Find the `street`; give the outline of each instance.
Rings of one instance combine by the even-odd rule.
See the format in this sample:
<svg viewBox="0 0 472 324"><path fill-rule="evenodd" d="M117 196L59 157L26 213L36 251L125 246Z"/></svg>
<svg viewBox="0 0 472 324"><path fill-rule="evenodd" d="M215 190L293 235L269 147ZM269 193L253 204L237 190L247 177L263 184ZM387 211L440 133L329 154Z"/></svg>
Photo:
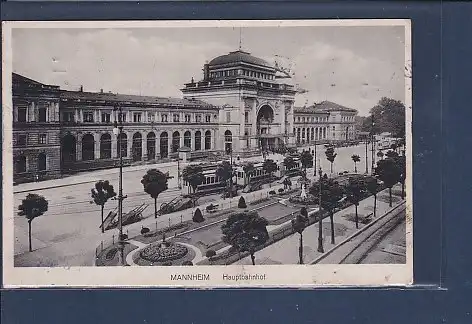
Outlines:
<svg viewBox="0 0 472 324"><path fill-rule="evenodd" d="M49 201L49 208L47 212L33 221L32 225L33 247L36 251L33 259L39 260L48 259L56 265L90 265L92 255L97 243L103 238L109 238L114 231L107 231L104 235L100 231L100 207L91 202L90 194L95 182L99 180L109 180L118 192L118 169L82 173L63 179L46 181L39 183L44 189L34 190L29 192L42 195ZM152 168L156 168L173 176L169 181L169 189L161 194L157 201L158 206L180 195L180 191L177 186L177 166L175 162L162 164L148 165L137 168L125 168L123 174L123 192L128 197L124 200L123 207L124 212L144 203L149 204L143 216L148 217L153 215L154 211L153 200L144 191L140 182L146 170ZM352 154L360 155L361 159L357 166L358 173L363 173L365 169L365 145L354 146L336 149L337 156L333 166L333 173L344 171L354 171L354 164L351 159ZM22 255L17 258L20 264L33 265L35 261L30 260L28 249L28 230L27 221L24 217L18 216L15 211L14 219L15 235L15 255ZM330 164L324 154L325 148L319 144L317 151L317 169L321 160L323 172L330 174ZM21 200L29 193L24 191L14 194L14 202L16 207L21 204ZM105 206L104 215L117 206L117 200L110 200ZM219 199L218 194L201 199L200 204ZM271 154L267 157L279 161L283 161L283 156L279 154ZM262 156L242 159L242 161L262 161ZM15 186L14 191L22 191L31 184ZM166 222L169 217L162 217L158 222ZM67 261L68 257L76 258L76 261ZM70 185L62 185L67 179ZM60 187L54 187L56 183L61 183ZM81 256L87 250L87 256ZM181 171L185 165L181 163ZM169 222L176 221L169 218ZM91 182L80 183L87 180ZM312 168L309 176L313 173ZM48 257L44 256L53 253Z"/></svg>

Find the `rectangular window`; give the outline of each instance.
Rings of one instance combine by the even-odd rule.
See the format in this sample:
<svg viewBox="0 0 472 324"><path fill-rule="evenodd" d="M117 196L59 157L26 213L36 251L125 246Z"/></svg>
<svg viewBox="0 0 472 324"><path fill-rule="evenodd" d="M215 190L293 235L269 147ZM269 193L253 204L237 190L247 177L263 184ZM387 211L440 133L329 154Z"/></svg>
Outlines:
<svg viewBox="0 0 472 324"><path fill-rule="evenodd" d="M162 114L161 117L161 122L168 122L168 118L167 114Z"/></svg>
<svg viewBox="0 0 472 324"><path fill-rule="evenodd" d="M197 123L201 123L202 121L202 116L198 114L198 115L195 116L196 120Z"/></svg>
<svg viewBox="0 0 472 324"><path fill-rule="evenodd" d="M42 107L38 109L38 121L41 122L46 122L46 113L47 111L45 107Z"/></svg>
<svg viewBox="0 0 472 324"><path fill-rule="evenodd" d="M84 122L94 122L94 116L93 112L84 112L83 114Z"/></svg>
<svg viewBox="0 0 472 324"><path fill-rule="evenodd" d="M63 121L66 122L74 122L74 113L72 112L63 112Z"/></svg>
<svg viewBox="0 0 472 324"><path fill-rule="evenodd" d="M179 114L173 114L173 122L179 122Z"/></svg>
<svg viewBox="0 0 472 324"><path fill-rule="evenodd" d="M39 144L46 144L47 140L47 135L45 134L39 134L38 141Z"/></svg>
<svg viewBox="0 0 472 324"><path fill-rule="evenodd" d="M231 122L231 114L232 113L228 112L226 114L226 121L227 123Z"/></svg>
<svg viewBox="0 0 472 324"><path fill-rule="evenodd" d="M102 113L101 116L101 122L104 123L110 123L110 113Z"/></svg>
<svg viewBox="0 0 472 324"><path fill-rule="evenodd" d="M185 121L186 123L190 123L191 117L189 114L186 114L185 117Z"/></svg>
<svg viewBox="0 0 472 324"><path fill-rule="evenodd" d="M206 115L205 117L205 121L206 123L210 123L211 121L211 116L210 115Z"/></svg>
<svg viewBox="0 0 472 324"><path fill-rule="evenodd" d="M20 146L26 146L27 142L27 135L25 134L21 134L19 135L18 136L17 141L17 145Z"/></svg>
<svg viewBox="0 0 472 324"><path fill-rule="evenodd" d="M140 113L133 113L133 122L141 122L141 120L142 114Z"/></svg>
<svg viewBox="0 0 472 324"><path fill-rule="evenodd" d="M245 123L248 123L249 121L249 112L245 112Z"/></svg>
<svg viewBox="0 0 472 324"><path fill-rule="evenodd" d="M27 111L26 107L18 107L18 114L17 118L18 122L26 122L27 120Z"/></svg>
<svg viewBox="0 0 472 324"><path fill-rule="evenodd" d="M154 118L155 120L154 116L154 115L155 114L151 113L149 114L148 115L148 122L154 122Z"/></svg>

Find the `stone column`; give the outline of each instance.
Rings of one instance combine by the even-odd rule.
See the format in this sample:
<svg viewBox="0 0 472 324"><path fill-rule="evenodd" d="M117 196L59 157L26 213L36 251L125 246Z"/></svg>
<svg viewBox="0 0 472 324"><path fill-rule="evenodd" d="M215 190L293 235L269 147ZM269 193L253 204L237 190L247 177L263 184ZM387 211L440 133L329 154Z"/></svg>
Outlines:
<svg viewBox="0 0 472 324"><path fill-rule="evenodd" d="M75 109L74 116L74 120L75 122L79 122L79 110L77 109Z"/></svg>
<svg viewBox="0 0 472 324"><path fill-rule="evenodd" d="M81 161L82 159L82 135L78 134L77 136L76 147L76 159L77 161Z"/></svg>
<svg viewBox="0 0 472 324"><path fill-rule="evenodd" d="M132 147L133 141L132 134L127 133L127 156L128 158L132 158Z"/></svg>
<svg viewBox="0 0 472 324"><path fill-rule="evenodd" d="M147 160L147 133L145 132L143 132L142 137L142 160L145 161Z"/></svg>
<svg viewBox="0 0 472 324"><path fill-rule="evenodd" d="M94 159L99 159L100 157L100 134L94 133Z"/></svg>
<svg viewBox="0 0 472 324"><path fill-rule="evenodd" d="M201 136L201 149L202 151L205 150L205 131L201 129L200 128Z"/></svg>
<svg viewBox="0 0 472 324"><path fill-rule="evenodd" d="M183 147L184 143L184 133L183 131L179 131L179 148Z"/></svg>
<svg viewBox="0 0 472 324"><path fill-rule="evenodd" d="M195 151L195 132L193 129L191 132L190 130L191 140L191 147L190 147L192 151Z"/></svg>
<svg viewBox="0 0 472 324"><path fill-rule="evenodd" d="M160 155L160 132L156 131L155 134L156 132L156 137L155 142L156 140L155 151L155 158L158 159L159 159Z"/></svg>
<svg viewBox="0 0 472 324"><path fill-rule="evenodd" d="M118 157L117 144L118 146L117 139L117 135L116 137L113 133L111 136L111 158L112 158Z"/></svg>
<svg viewBox="0 0 472 324"><path fill-rule="evenodd" d="M250 114L252 120L251 121L251 138L250 142L251 149L254 149L258 147L258 141L256 137L257 135L257 102L254 98L252 108Z"/></svg>

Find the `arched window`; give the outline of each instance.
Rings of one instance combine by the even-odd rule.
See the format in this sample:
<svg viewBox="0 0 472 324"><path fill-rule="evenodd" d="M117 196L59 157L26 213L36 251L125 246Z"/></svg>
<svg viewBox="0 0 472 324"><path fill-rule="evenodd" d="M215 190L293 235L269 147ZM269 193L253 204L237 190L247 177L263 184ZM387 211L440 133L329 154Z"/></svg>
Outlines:
<svg viewBox="0 0 472 324"><path fill-rule="evenodd" d="M62 161L65 162L71 162L76 161L76 139L73 135L69 134L67 134L67 135L63 137L61 143L61 147Z"/></svg>
<svg viewBox="0 0 472 324"><path fill-rule="evenodd" d="M133 161L141 161L142 157L142 137L141 133L137 132L133 135L132 150L133 154L132 152Z"/></svg>
<svg viewBox="0 0 472 324"><path fill-rule="evenodd" d="M121 151L121 156L123 157L127 157L127 150L128 146L127 143L127 135L124 133L120 133L119 137L118 138L118 146L121 146L121 150L119 152Z"/></svg>
<svg viewBox="0 0 472 324"><path fill-rule="evenodd" d="M200 131L196 131L195 134L194 143L195 151L201 150L201 133Z"/></svg>
<svg viewBox="0 0 472 324"><path fill-rule="evenodd" d="M315 140L314 128L311 128L311 140Z"/></svg>
<svg viewBox="0 0 472 324"><path fill-rule="evenodd" d="M20 155L15 158L15 173L23 173L27 171L26 168L26 158L24 155Z"/></svg>
<svg viewBox="0 0 472 324"><path fill-rule="evenodd" d="M37 163L38 171L45 171L47 167L46 164L46 154L44 153L39 153Z"/></svg>
<svg viewBox="0 0 472 324"><path fill-rule="evenodd" d="M104 133L100 138L100 159L110 159L111 157L111 135L107 133Z"/></svg>
<svg viewBox="0 0 472 324"><path fill-rule="evenodd" d="M177 152L180 147L180 133L177 131L175 131L172 136L172 151L173 153Z"/></svg>
<svg viewBox="0 0 472 324"><path fill-rule="evenodd" d="M83 136L82 141L82 160L93 160L95 159L94 148L95 143L94 138L92 134L87 134Z"/></svg>
<svg viewBox="0 0 472 324"><path fill-rule="evenodd" d="M205 133L205 150L210 150L211 148L211 144L212 138L211 131L207 130Z"/></svg>
<svg viewBox="0 0 472 324"><path fill-rule="evenodd" d="M167 158L168 156L168 134L167 132L163 132L160 136L160 154L161 158Z"/></svg>
<svg viewBox="0 0 472 324"><path fill-rule="evenodd" d="M224 135L225 139L225 152L228 154L232 152L232 132L230 130L226 130Z"/></svg>
<svg viewBox="0 0 472 324"><path fill-rule="evenodd" d="M155 159L156 145L156 136L154 132L151 132L147 134L147 156L148 160L152 160Z"/></svg>
<svg viewBox="0 0 472 324"><path fill-rule="evenodd" d="M191 135L190 131L186 131L184 134L184 146L190 148L191 148Z"/></svg>

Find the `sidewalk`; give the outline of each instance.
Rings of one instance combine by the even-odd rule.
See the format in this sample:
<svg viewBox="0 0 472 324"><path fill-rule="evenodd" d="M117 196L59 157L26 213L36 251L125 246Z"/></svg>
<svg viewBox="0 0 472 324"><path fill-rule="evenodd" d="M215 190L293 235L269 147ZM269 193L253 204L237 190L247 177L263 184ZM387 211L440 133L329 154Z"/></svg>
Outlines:
<svg viewBox="0 0 472 324"><path fill-rule="evenodd" d="M295 233L255 253L256 260L256 264L299 264L298 252L299 244L299 234ZM331 230L329 217L323 218L323 242L324 252L328 251L357 231L355 227L355 222L348 219L355 213L355 207L353 205L334 214L335 240L335 244L331 245ZM318 222L304 229L303 236L303 245L304 263L309 264L322 254L317 251L318 241ZM388 189L381 191L377 196L377 209L376 213L378 218L391 209L388 203ZM370 196L359 203L358 210L359 218L373 213L373 205L374 197ZM398 185L392 189L392 197L394 197L392 209L404 201L393 193L401 187ZM252 265L250 257L245 257L234 264ZM359 222L359 230L368 225L364 225Z"/></svg>
<svg viewBox="0 0 472 324"><path fill-rule="evenodd" d="M110 169L98 170L94 171L84 172L62 178L49 180L38 182L32 182L15 185L13 189L14 194L32 191L52 188L56 188L73 185L96 182L97 180L105 175L115 174L119 174L119 168L112 168ZM123 168L123 173L127 173L155 168L166 168L178 165L176 161L162 163L146 164L134 166L127 166ZM241 158L240 161L262 161L262 156L254 156L247 158ZM272 154L267 157L278 161L283 160L283 155L277 154ZM182 162L181 164L182 168L184 165Z"/></svg>

